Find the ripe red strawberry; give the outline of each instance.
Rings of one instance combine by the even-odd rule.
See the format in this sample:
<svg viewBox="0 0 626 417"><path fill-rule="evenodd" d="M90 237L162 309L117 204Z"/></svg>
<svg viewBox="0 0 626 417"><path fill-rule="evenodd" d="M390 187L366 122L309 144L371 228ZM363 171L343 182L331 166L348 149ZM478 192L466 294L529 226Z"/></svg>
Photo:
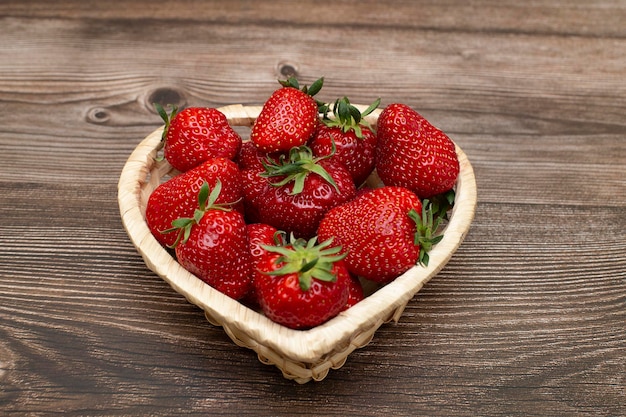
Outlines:
<svg viewBox="0 0 626 417"><path fill-rule="evenodd" d="M288 156L266 163L264 171L254 168L243 170L243 189L246 214L249 222L260 222L269 224L288 233L292 233L301 238L310 238L315 235L319 222L327 211L354 198L356 191L351 177L343 165L323 158L314 158L309 148L305 147L293 148Z"/></svg>
<svg viewBox="0 0 626 417"><path fill-rule="evenodd" d="M284 234L271 225L260 223L252 223L246 225L248 237L250 253L251 253L254 263L267 253L267 250L263 246L279 246L284 243L282 235Z"/></svg>
<svg viewBox="0 0 626 417"><path fill-rule="evenodd" d="M241 170L255 167L259 168L263 168L262 161L266 154L256 148L256 145L250 141L244 141L235 160Z"/></svg>
<svg viewBox="0 0 626 417"><path fill-rule="evenodd" d="M375 150L377 142L376 135L364 118L377 108L380 103L379 98L362 113L345 97L335 101L333 108L334 117L330 118L326 113L309 144L316 156L332 155L330 159L335 159L344 164L352 176L357 187L364 183L375 167Z"/></svg>
<svg viewBox="0 0 626 417"><path fill-rule="evenodd" d="M165 122L163 137L165 141L164 152L165 159L177 170L184 172L211 158L220 157L232 159L236 156L242 143L242 139L229 124L225 115L215 108L191 107L178 112L175 107L169 116L162 107L157 104L157 110Z"/></svg>
<svg viewBox="0 0 626 417"><path fill-rule="evenodd" d="M240 299L248 293L252 286L252 263L245 221L241 213L217 202L221 189L221 184L219 180L211 191L205 182L198 195L199 206L192 217L176 219L170 232L177 232L178 239L175 245L175 251L178 262L186 269L214 288L234 299Z"/></svg>
<svg viewBox="0 0 626 417"><path fill-rule="evenodd" d="M275 322L294 329L305 329L319 325L335 316L345 308L348 298L349 273L342 261L343 255L337 255L340 247L329 247L330 241L317 245L315 238L308 241L292 238L289 244L279 247L266 246L269 253L258 262L254 273L253 284L261 307L265 315Z"/></svg>
<svg viewBox="0 0 626 417"><path fill-rule="evenodd" d="M359 279L355 276L351 274L348 287L349 287L349 292L348 299L346 305L344 309L346 310L364 299L364 292L363 287Z"/></svg>
<svg viewBox="0 0 626 417"><path fill-rule="evenodd" d="M418 263L428 264L427 252L442 236L433 237L432 232L438 227L438 222L433 223L432 214L424 209L418 197L411 191L403 187L386 186L368 192L348 203L330 210L321 221L318 231L318 236L321 242L334 238L334 244L340 245L347 254L345 262L349 270L354 274L379 283L387 283Z"/></svg>
<svg viewBox="0 0 626 417"><path fill-rule="evenodd" d="M384 109L378 119L377 128L378 139L376 169L378 174L385 185L392 185L403 186L413 191L421 198L428 198L452 189L456 181L459 171L459 163L454 144L442 131L436 128L418 113L407 105L395 103L390 105Z"/></svg>
<svg viewBox="0 0 626 417"><path fill-rule="evenodd" d="M304 145L312 136L317 126L319 113L318 104L313 97L323 86L323 77L316 81L308 89L305 85L301 90L295 77L280 82L283 86L275 91L264 104L262 109L252 128L250 138L255 145L263 152L289 151L293 147Z"/></svg>
<svg viewBox="0 0 626 417"><path fill-rule="evenodd" d="M264 256L269 253L265 247L268 246L280 246L284 245L284 233L269 225L261 223L246 224L247 232L252 265L254 267L259 260ZM254 287L252 287L247 295L241 301L245 304L256 309L259 305Z"/></svg>
<svg viewBox="0 0 626 417"><path fill-rule="evenodd" d="M157 187L149 197L146 209L146 221L150 230L155 238L164 246L172 246L176 239L175 234L164 234L163 231L171 228L174 220L183 217L191 217L198 205L198 193L203 183L207 182L210 187L215 187L217 180L221 181L222 189L217 203L222 204L240 202L232 206L243 213L242 190L242 179L241 172L233 161L223 158L213 158L186 172L171 178Z"/></svg>
<svg viewBox="0 0 626 417"><path fill-rule="evenodd" d="M241 170L252 168L256 168L261 170L264 169L264 165L269 159L274 160L278 160L282 152L267 153L258 149L255 144L250 141L246 141L242 143L240 151L235 160Z"/></svg>

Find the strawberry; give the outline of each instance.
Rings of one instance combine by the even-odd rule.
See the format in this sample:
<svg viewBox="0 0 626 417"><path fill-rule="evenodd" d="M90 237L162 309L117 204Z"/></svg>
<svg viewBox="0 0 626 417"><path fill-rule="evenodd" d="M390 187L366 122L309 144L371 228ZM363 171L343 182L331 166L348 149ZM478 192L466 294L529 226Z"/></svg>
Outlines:
<svg viewBox="0 0 626 417"><path fill-rule="evenodd" d="M246 224L247 233L249 242L249 247L254 263L267 253L267 250L263 246L279 246L283 244L282 232L270 225L259 223Z"/></svg>
<svg viewBox="0 0 626 417"><path fill-rule="evenodd" d="M342 261L343 255L337 255L341 247L329 247L331 242L317 244L315 237L308 241L292 237L286 246L265 246L268 252L256 265L253 283L261 307L265 315L275 322L294 329L305 329L319 325L335 316L345 308L348 298L349 273Z"/></svg>
<svg viewBox="0 0 626 417"><path fill-rule="evenodd" d="M165 123L163 138L165 142L164 149L164 157L175 169L184 172L211 158L220 157L232 159L236 156L242 143L242 139L229 124L225 115L215 108L193 107L178 112L175 106L169 116L160 105L156 104L157 109Z"/></svg>
<svg viewBox="0 0 626 417"><path fill-rule="evenodd" d="M288 233L292 233L301 238L310 238L314 236L320 221L327 211L354 198L356 191L352 178L343 165L326 159L326 157L314 158L309 147L303 146L291 150L288 156L281 157L278 161L267 160L264 170L254 168L243 170L243 191L247 217L249 222L260 222L269 224Z"/></svg>
<svg viewBox="0 0 626 417"><path fill-rule="evenodd" d="M250 141L244 141L240 149L238 154L235 159L235 161L241 170L255 167L262 168L263 166L262 161L266 154L263 152L257 149L255 145Z"/></svg>
<svg viewBox="0 0 626 417"><path fill-rule="evenodd" d="M331 239L347 253L345 262L349 270L354 274L379 283L388 283L419 262L427 266L428 260L427 253L434 244L441 240L441 236L432 237L432 233L438 226L438 221L433 223L432 214L424 208L431 205L427 201L424 206L413 192L403 187L387 186L367 192L348 203L330 210L319 223L318 236L321 242Z"/></svg>
<svg viewBox="0 0 626 417"><path fill-rule="evenodd" d="M157 187L148 198L145 216L149 228L155 238L164 246L172 246L177 238L174 234L164 234L163 231L172 228L172 221L182 217L191 217L198 205L197 199L198 193L203 183L207 182L210 187L214 187L218 180L221 181L222 187L217 203L222 204L239 202L232 206L243 213L242 190L242 181L241 172L233 161L223 158L213 158L194 168L169 179Z"/></svg>
<svg viewBox="0 0 626 417"><path fill-rule="evenodd" d="M177 232L177 239L174 245L178 262L186 269L211 286L228 296L235 299L241 299L249 292L252 286L252 263L245 221L242 214L226 205L217 203L221 190L221 183L219 180L211 191L207 183L203 184L198 195L198 207L191 218L179 218L173 222L173 227L165 232Z"/></svg>
<svg viewBox="0 0 626 417"><path fill-rule="evenodd" d="M261 223L252 223L246 225L250 252L253 266L264 256L268 253L264 246L280 246L284 245L283 233L272 226ZM252 308L258 308L258 300L253 286L248 294L241 301Z"/></svg>
<svg viewBox="0 0 626 417"><path fill-rule="evenodd" d="M450 138L431 124L423 117L409 106L395 103L388 106L382 111L377 123L378 144L377 151L376 169L379 176L385 185L393 185L406 187L414 192L421 198L428 198L452 189L456 181L460 167L454 144Z"/></svg>
<svg viewBox="0 0 626 417"><path fill-rule="evenodd" d="M268 210L262 208L262 200L266 199L270 192L270 184L261 174L265 172L264 169L256 168L250 168L242 170L242 188L245 218L248 223L268 223L262 219L263 215L260 213Z"/></svg>
<svg viewBox="0 0 626 417"><path fill-rule="evenodd" d="M350 103L347 97L335 100L333 108L334 117L330 118L326 113L323 118L309 144L316 156L333 155L330 157L344 164L352 176L356 185L359 186L364 183L375 167L375 150L377 142L377 136L364 118L377 108L380 103L379 98L362 113Z"/></svg>
<svg viewBox="0 0 626 417"><path fill-rule="evenodd" d="M348 287L349 287L349 292L348 299L346 305L344 309L348 309L364 299L364 292L363 287L359 279L355 276L351 274Z"/></svg>
<svg viewBox="0 0 626 417"><path fill-rule="evenodd" d="M317 126L319 113L318 104L313 97L323 86L323 77L316 81L308 89L305 85L301 90L296 79L292 77L285 81L279 81L283 87L276 90L264 104L260 113L252 126L250 139L262 152L273 152L280 151L287 152L293 147L304 145L312 136Z"/></svg>
<svg viewBox="0 0 626 417"><path fill-rule="evenodd" d="M241 170L252 168L264 169L264 163L268 161L268 159L274 160L278 160L282 152L267 153L260 150L250 141L244 141L238 154L235 160Z"/></svg>

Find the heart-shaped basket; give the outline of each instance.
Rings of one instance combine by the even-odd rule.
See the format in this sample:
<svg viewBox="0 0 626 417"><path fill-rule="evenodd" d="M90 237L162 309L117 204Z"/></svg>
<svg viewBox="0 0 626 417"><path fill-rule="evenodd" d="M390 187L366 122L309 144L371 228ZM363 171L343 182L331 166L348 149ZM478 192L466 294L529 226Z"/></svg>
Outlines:
<svg viewBox="0 0 626 417"><path fill-rule="evenodd" d="M428 267L415 266L389 284L375 289L362 301L324 324L308 330L293 330L275 323L261 314L217 291L186 270L158 243L149 230L145 218L146 205L150 194L166 178L173 173L172 167L163 159L156 157L161 147L162 127L146 137L134 150L123 168L118 185L118 201L123 224L131 240L149 268L172 286L174 290L186 297L189 302L201 308L210 323L220 326L237 345L254 350L262 363L276 365L285 377L303 384L311 380L319 381L325 378L331 368L336 369L342 367L351 352L368 344L379 327L392 320L397 322L407 304L429 279L440 271L460 245L468 231L474 216L477 199L475 178L472 167L465 154L457 145L456 149L460 164L460 172L455 188L456 194L455 205L443 233L444 237L429 253L430 259ZM220 109L227 117L232 126L251 126L261 110L260 106L229 105ZM376 122L381 110L376 110L366 118L373 126ZM374 173L367 182L374 187L383 185ZM366 106L356 106L362 111Z"/></svg>

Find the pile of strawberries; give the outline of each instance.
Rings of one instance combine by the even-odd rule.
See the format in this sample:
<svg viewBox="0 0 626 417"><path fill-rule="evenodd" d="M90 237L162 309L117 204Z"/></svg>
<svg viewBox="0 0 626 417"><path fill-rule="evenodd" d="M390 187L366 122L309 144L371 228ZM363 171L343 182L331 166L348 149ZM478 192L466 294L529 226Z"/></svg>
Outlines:
<svg viewBox="0 0 626 417"><path fill-rule="evenodd" d="M166 123L163 135L164 157L178 173L157 187L149 197L146 212L146 221L154 237L163 245L171 249L182 266L219 291L262 311L269 318L290 328L305 329L321 324L364 298L362 283L369 279L382 286L417 264L428 265L428 250L443 237L436 232L454 201L454 187L459 171L459 163L453 142L414 110L403 104L390 104L381 113L374 129L364 119L380 105L379 99L361 113L345 96L327 105L313 97L323 86L323 78L301 89L296 79L289 78L269 97L252 127L249 141L243 141L218 109L194 107L168 113L160 106L156 107ZM375 169L384 186L372 189L366 185L366 180Z"/></svg>

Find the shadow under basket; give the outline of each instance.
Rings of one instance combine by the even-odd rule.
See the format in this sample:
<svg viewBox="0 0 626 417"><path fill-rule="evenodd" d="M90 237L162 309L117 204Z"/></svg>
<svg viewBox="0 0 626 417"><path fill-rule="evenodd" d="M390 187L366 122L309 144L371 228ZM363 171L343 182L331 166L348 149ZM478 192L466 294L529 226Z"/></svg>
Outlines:
<svg viewBox="0 0 626 417"><path fill-rule="evenodd" d="M273 322L263 315L217 291L183 268L152 235L145 220L146 206L150 193L174 171L165 160L156 157L161 147L162 127L145 138L134 150L123 168L118 185L118 201L123 224L131 240L149 268L189 301L203 310L209 322L222 328L237 345L254 350L262 363L274 365L281 370L285 378L304 383L312 380L319 381L326 377L330 369L337 369L344 365L349 354L369 343L380 326L387 322L399 320L406 305L428 280L441 270L461 244L473 220L477 198L475 178L472 167L464 152L457 145L456 149L460 164L460 172L455 188L456 194L455 205L443 232L445 237L429 252L430 259L428 267L415 266L389 284L378 288L363 300L324 324L308 330L293 330ZM260 106L231 105L218 109L225 114L232 126L250 127L261 110ZM377 110L366 118L373 126L376 122L381 110ZM372 186L382 186L374 173L369 181ZM365 106L356 106L363 110Z"/></svg>

